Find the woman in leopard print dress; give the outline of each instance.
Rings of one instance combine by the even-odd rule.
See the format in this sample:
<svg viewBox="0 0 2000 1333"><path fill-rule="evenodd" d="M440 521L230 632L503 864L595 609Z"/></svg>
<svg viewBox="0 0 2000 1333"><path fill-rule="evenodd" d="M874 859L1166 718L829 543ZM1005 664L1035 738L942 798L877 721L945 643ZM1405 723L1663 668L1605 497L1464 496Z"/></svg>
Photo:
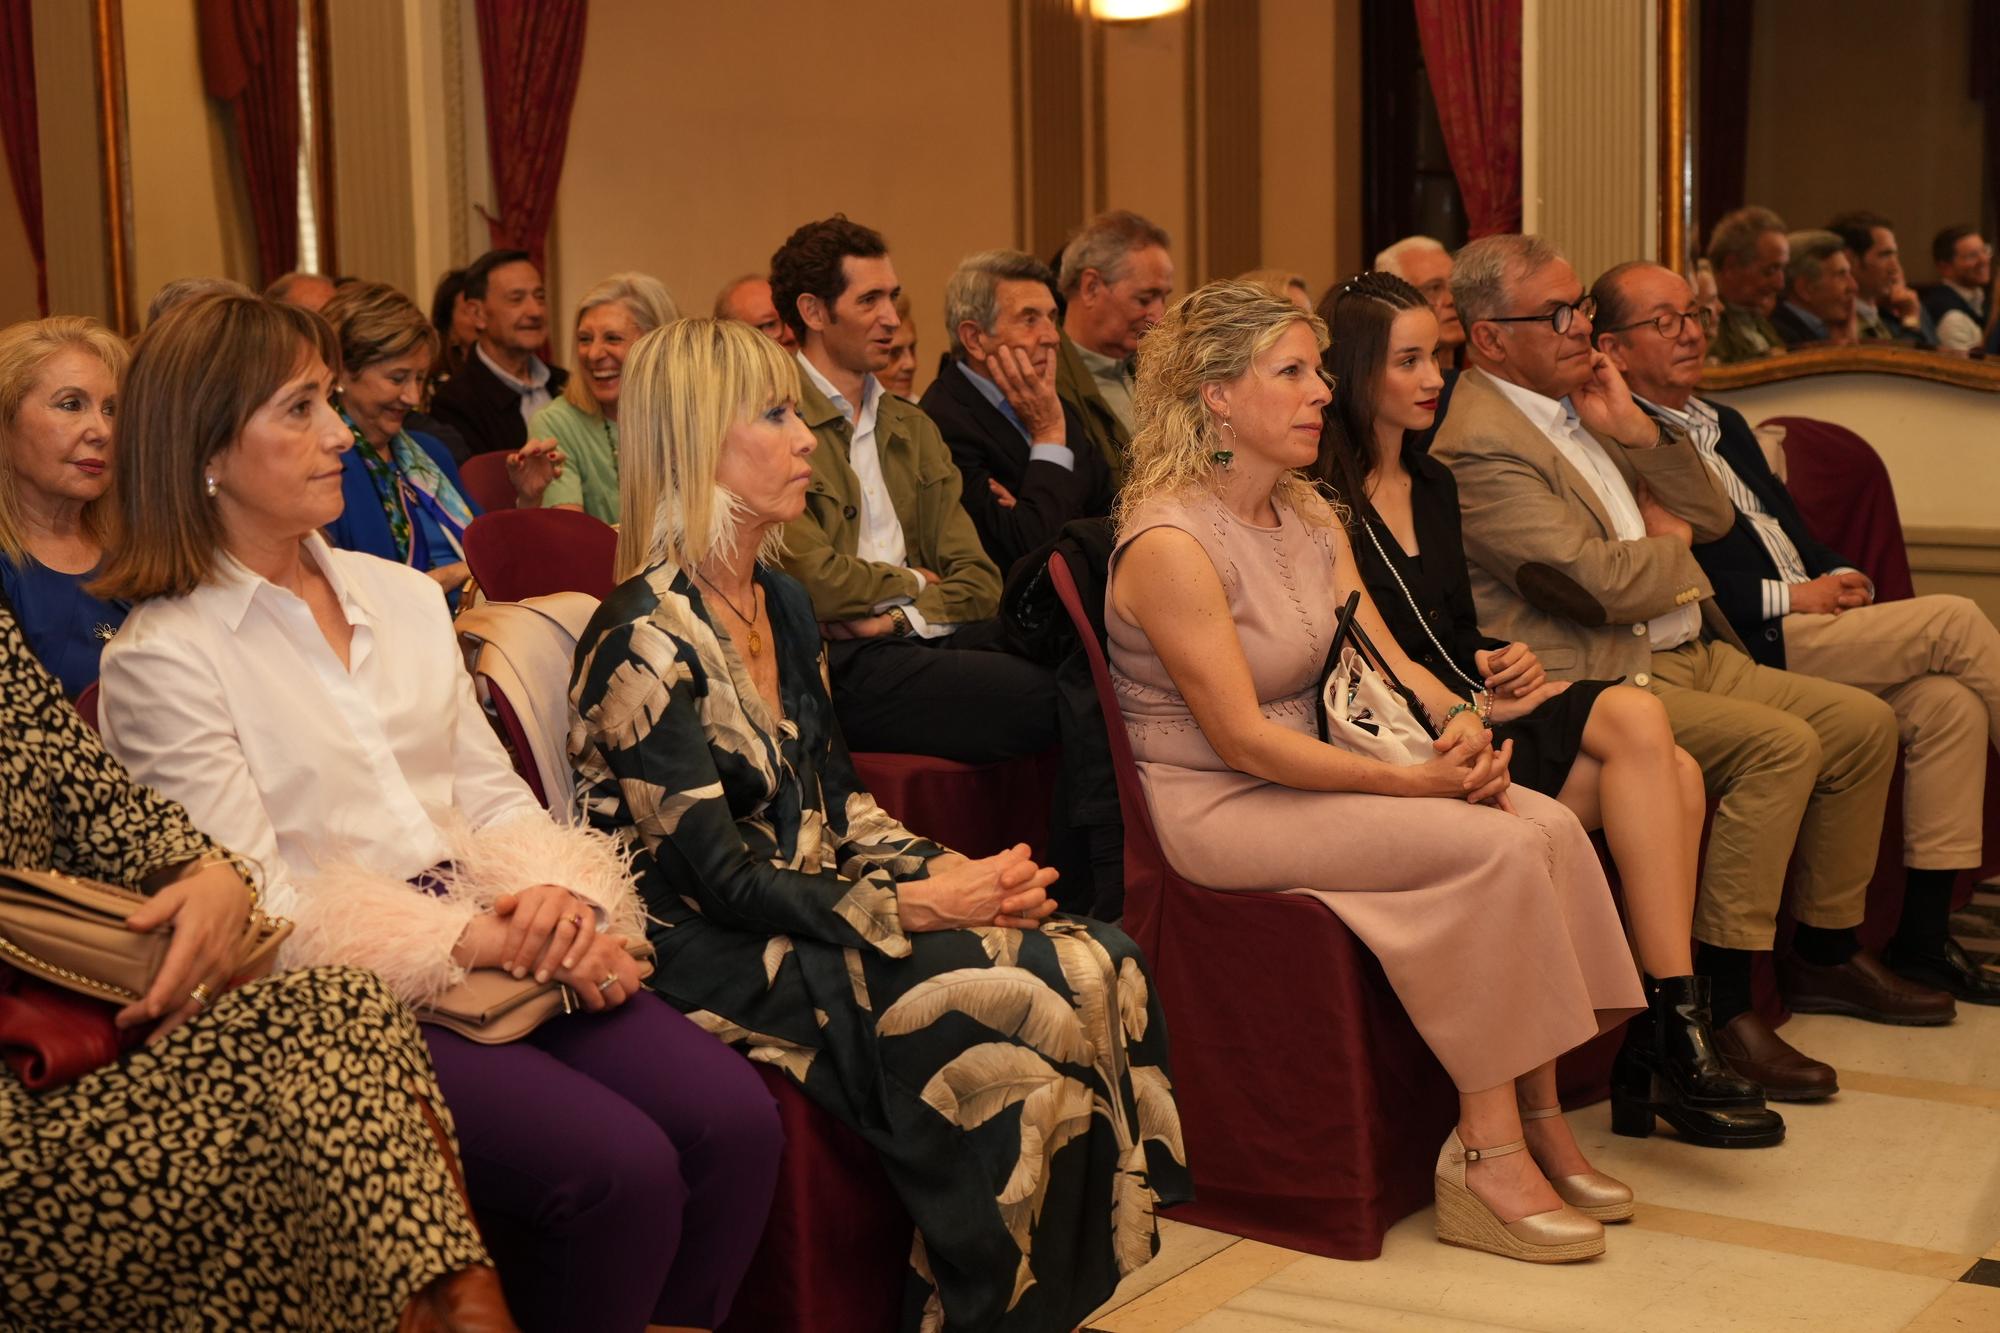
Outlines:
<svg viewBox="0 0 2000 1333"><path fill-rule="evenodd" d="M202 1007L185 1000L196 979L220 969L248 904L243 879L180 808L134 782L103 748L26 646L9 607L0 599L0 861L146 888L175 927L177 954L162 969L162 987L122 1017L163 1020L157 1040L66 1085L36 1094L0 1069L0 1329L88 1328L349 1329L511 1327L455 1175L448 1119L413 1020L370 972L318 968L253 982Z"/></svg>

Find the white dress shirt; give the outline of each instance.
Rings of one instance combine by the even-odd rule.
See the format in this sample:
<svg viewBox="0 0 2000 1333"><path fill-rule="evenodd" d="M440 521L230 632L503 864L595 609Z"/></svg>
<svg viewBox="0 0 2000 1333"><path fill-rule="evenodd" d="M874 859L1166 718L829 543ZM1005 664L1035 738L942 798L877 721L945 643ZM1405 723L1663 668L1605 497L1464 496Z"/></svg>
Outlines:
<svg viewBox="0 0 2000 1333"><path fill-rule="evenodd" d="M1635 541L1646 539L1645 523L1632 490L1601 444L1582 426L1568 398L1557 401L1494 375L1489 378L1555 446L1592 488L1612 520L1615 535L1622 540ZM1701 622L1698 604L1692 603L1671 609L1646 622L1653 651L1673 649L1699 637Z"/></svg>
<svg viewBox="0 0 2000 1333"><path fill-rule="evenodd" d="M851 424L848 462L857 477L861 496L856 558L904 567L913 579L914 590L909 597L890 599L872 608L877 614L901 605L915 635L927 638L941 637L955 631L956 625L931 626L912 603L927 584L922 575L908 567L906 538L884 480L876 434L878 411L883 391L873 374L865 375L859 412L802 353L795 353L798 364L813 384Z"/></svg>
<svg viewBox="0 0 2000 1333"><path fill-rule="evenodd" d="M1986 293L1981 289L1948 282L1944 285L1964 299L1978 315L1977 319L1959 310L1949 310L1936 321L1938 346L1943 350L1967 351L1979 348L1985 339L1981 322L1984 318Z"/></svg>
<svg viewBox="0 0 2000 1333"><path fill-rule="evenodd" d="M373 556L331 548L316 534L304 542L306 556L327 575L353 632L344 667L302 599L225 556L210 580L186 597L153 599L138 605L103 654L100 703L105 743L135 777L184 805L200 829L250 862L260 878L265 911L294 919L298 928L281 961L288 965L342 962L375 969L405 1000L434 994L462 975L448 955L467 922L490 904L413 888L407 881L442 863L477 859L474 834L504 837L577 866L562 840L577 841L577 831L557 828L511 765L476 699L439 588L427 575ZM584 882L547 865L546 876L606 910L618 905L618 891ZM545 881L532 874L512 889Z"/></svg>
<svg viewBox="0 0 2000 1333"><path fill-rule="evenodd" d="M528 424L532 438L533 418L541 409L550 405L553 399L548 386L552 377L550 369L539 357L531 355L528 377L524 380L517 378L492 359L481 344L475 343L474 348L476 354L501 382L516 390L521 396L520 409L524 422Z"/></svg>

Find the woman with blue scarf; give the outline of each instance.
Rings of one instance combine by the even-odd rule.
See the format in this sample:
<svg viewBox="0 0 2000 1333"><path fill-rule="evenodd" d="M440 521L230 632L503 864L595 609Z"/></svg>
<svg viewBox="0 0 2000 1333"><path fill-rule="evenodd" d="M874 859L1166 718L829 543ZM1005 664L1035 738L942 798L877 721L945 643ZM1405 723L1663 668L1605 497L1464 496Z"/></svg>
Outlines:
<svg viewBox="0 0 2000 1333"><path fill-rule="evenodd" d="M453 607L468 576L462 546L463 532L480 510L468 499L449 450L437 438L404 428L406 419L421 408L430 365L437 353L438 336L423 312L401 292L384 283L353 283L340 289L322 312L336 334L341 350L340 411L355 437L355 447L345 457L344 512L326 531L331 545L380 556L424 571L440 584ZM537 441L509 459L509 470L522 506L535 506L563 460L551 441Z"/></svg>

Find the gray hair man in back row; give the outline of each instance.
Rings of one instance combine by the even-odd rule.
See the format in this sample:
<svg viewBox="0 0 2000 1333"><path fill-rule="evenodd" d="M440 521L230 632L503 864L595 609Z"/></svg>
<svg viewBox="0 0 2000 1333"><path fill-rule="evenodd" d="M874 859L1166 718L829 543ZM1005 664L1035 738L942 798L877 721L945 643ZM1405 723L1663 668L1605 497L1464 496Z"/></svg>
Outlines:
<svg viewBox="0 0 2000 1333"><path fill-rule="evenodd" d="M1169 233L1138 214L1116 209L1090 221L1068 242L1061 259L1059 286L1066 304L1058 381L1059 395L1082 416L1094 446L1121 477L1132 428L1132 360L1140 340L1162 317L1175 280Z"/></svg>
<svg viewBox="0 0 2000 1333"><path fill-rule="evenodd" d="M971 516L986 553L1002 571L1054 539L1070 519L1108 514L1114 485L1109 462L1091 444L1080 413L1062 402L1057 387L1063 334L1057 322L1053 272L1038 260L1017 250L990 250L966 257L951 276L945 290L946 327L953 358L927 389L920 404L938 427L962 476L961 503Z"/></svg>

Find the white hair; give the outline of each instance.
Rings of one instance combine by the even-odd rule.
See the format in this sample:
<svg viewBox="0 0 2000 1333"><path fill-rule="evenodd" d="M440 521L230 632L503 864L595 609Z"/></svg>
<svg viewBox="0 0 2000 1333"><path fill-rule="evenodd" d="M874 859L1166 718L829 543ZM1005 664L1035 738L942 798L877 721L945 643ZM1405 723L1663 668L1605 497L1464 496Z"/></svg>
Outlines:
<svg viewBox="0 0 2000 1333"><path fill-rule="evenodd" d="M1376 255L1373 264L1373 270L1407 278L1401 262L1404 256L1420 253L1449 253L1448 248L1432 237L1421 235L1414 235L1394 242Z"/></svg>

